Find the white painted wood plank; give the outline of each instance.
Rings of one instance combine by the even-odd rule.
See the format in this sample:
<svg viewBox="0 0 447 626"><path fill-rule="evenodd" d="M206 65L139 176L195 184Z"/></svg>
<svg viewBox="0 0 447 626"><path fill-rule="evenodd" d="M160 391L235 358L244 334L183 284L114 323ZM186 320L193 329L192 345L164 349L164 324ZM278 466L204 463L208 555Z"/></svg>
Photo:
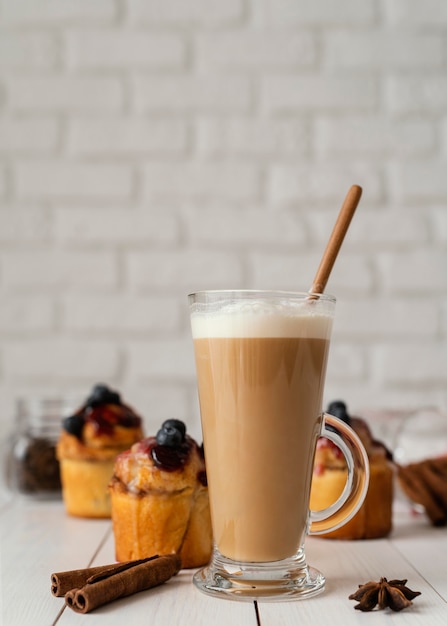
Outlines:
<svg viewBox="0 0 447 626"><path fill-rule="evenodd" d="M314 626L326 626L329 620L332 626L363 626L373 620L375 626L398 624L402 626L444 626L447 622L447 606L434 589L419 574L398 551L389 540L378 540L349 542L310 538L307 543L308 562L324 572L327 580L326 591L319 596L302 601L278 604L259 603L259 612L262 626L293 626L310 623ZM389 610L365 614L354 609L355 603L347 597L357 589L358 584L373 580L379 580L383 575L389 579L398 578L408 578L408 585L414 590L422 591L422 595L416 598L412 606L401 613L394 613Z"/></svg>
<svg viewBox="0 0 447 626"><path fill-rule="evenodd" d="M50 577L52 572L87 566L96 549L110 525L110 521L94 520L83 520L69 517L65 512L62 502L33 502L23 499L18 499L3 509L0 519L1 535L0 565L1 569L1 587L3 599L3 622L4 626L47 625L52 624L61 607L61 600L52 596L50 589Z"/></svg>
<svg viewBox="0 0 447 626"><path fill-rule="evenodd" d="M21 500L4 507L0 513L1 547L1 581L4 626L49 626L57 622L57 626L76 626L94 620L97 625L118 626L124 623L147 623L176 626L226 626L233 623L239 626L257 626L253 603L230 602L206 597L192 587L192 571L184 571L161 587L116 602L98 609L89 616L79 615L66 608L57 620L64 599L54 598L50 592L50 574L55 571L88 566L93 556L95 565L114 562L114 545L110 521L77 519L67 516L60 502L46 503ZM376 626L397 624L401 626L441 626L447 623L447 569L444 564L447 545L447 529L433 529L423 517L396 516L395 530L389 540L346 542L310 538L307 543L308 562L323 571L327 578L327 590L317 598L285 603L259 603L261 626L295 626L300 623L311 623L315 626L326 626L329 619L333 626L363 626L372 620ZM411 587L422 592L412 607L401 613L379 612L364 614L354 610L354 602L347 599L359 583L373 579L377 580L382 576L389 578L408 578Z"/></svg>
<svg viewBox="0 0 447 626"><path fill-rule="evenodd" d="M183 570L178 575L159 587L111 603L94 611L96 623L103 623L109 626L123 626L123 615L128 624L146 623L175 626L227 626L231 624L239 626L256 626L256 615L253 603L228 601L211 598L195 589L192 582L193 570ZM93 566L114 562L114 544L113 535L110 535L95 559ZM85 616L78 614L67 608L58 622L58 626L85 626Z"/></svg>
<svg viewBox="0 0 447 626"><path fill-rule="evenodd" d="M391 539L394 547L406 558L410 561L415 569L434 587L447 603L447 527L437 528L432 526L425 515L422 514L418 516L400 515L395 531ZM434 549L427 549L428 537ZM446 610L446 624L447 622L447 608Z"/></svg>

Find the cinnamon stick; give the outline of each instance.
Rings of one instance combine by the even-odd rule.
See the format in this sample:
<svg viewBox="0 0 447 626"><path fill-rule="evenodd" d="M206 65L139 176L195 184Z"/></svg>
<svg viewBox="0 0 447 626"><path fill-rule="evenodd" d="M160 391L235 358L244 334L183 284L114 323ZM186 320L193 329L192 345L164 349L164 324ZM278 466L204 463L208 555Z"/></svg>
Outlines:
<svg viewBox="0 0 447 626"><path fill-rule="evenodd" d="M435 526L443 526L447 524L447 459L443 458L437 459L429 459L419 462L397 467L397 475L402 489L410 499L424 507L427 515L431 522Z"/></svg>
<svg viewBox="0 0 447 626"><path fill-rule="evenodd" d="M436 501L443 509L447 517L447 484L446 475L442 473L442 466L438 463L436 459L428 459L426 462L421 464L421 468L422 478Z"/></svg>
<svg viewBox="0 0 447 626"><path fill-rule="evenodd" d="M143 559L112 564L80 569L59 572L51 574L51 591L54 596L61 597L65 595L70 590L84 586L89 578L107 572L111 575L128 568L145 562L150 559L156 558L157 555Z"/></svg>
<svg viewBox="0 0 447 626"><path fill-rule="evenodd" d="M87 613L107 603L162 584L178 573L181 567L180 558L176 555L150 557L139 562L129 562L113 567L106 567L89 577L81 588L73 588L65 594L65 604L78 613Z"/></svg>

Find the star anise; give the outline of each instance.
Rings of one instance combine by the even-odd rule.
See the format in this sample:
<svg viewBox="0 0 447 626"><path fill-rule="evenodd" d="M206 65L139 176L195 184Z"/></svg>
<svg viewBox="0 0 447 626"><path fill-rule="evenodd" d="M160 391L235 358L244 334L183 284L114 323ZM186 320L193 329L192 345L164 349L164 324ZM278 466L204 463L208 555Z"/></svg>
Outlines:
<svg viewBox="0 0 447 626"><path fill-rule="evenodd" d="M373 610L377 604L379 609L384 609L388 607L393 611L400 611L406 608L412 604L412 600L421 593L417 591L413 591L406 586L407 579L401 580L394 580L388 581L386 578L382 577L379 582L375 582L371 581L359 586L358 590L348 598L360 602L354 608L364 612Z"/></svg>

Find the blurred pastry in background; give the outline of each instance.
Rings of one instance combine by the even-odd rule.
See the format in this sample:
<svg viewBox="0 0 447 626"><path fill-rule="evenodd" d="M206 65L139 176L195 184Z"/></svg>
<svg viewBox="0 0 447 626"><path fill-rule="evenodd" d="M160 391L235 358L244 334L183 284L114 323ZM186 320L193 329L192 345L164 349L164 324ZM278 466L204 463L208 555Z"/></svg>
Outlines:
<svg viewBox="0 0 447 626"><path fill-rule="evenodd" d="M70 515L93 518L106 518L111 516L111 508L108 484L112 476L116 456L144 436L141 417L129 406L123 403L119 393L103 384L97 384L85 402L74 415L64 418L62 422L62 428L57 445L57 454L60 464L63 500L67 511Z"/></svg>
<svg viewBox="0 0 447 626"><path fill-rule="evenodd" d="M334 401L329 405L327 412L345 422L356 432L363 444L368 456L370 467L370 479L367 494L361 507L351 520L341 527L321 536L336 539L368 539L384 537L392 530L392 516L394 469L391 453L383 443L375 439L367 422L359 416L349 416L346 404L341 401ZM346 460L340 449L327 438L321 437L317 443L310 497L310 509L316 511L323 509L336 502L345 487L347 476Z"/></svg>

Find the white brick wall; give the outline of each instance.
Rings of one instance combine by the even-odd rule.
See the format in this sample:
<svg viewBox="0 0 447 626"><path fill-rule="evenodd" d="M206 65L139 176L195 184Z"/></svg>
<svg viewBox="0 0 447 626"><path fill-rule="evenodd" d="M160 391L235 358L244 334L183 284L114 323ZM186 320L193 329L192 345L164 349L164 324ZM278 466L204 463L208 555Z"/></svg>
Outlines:
<svg viewBox="0 0 447 626"><path fill-rule="evenodd" d="M104 76L71 76L58 74L44 75L39 74L33 75L19 74L15 72L7 75L4 79L8 102L12 114L46 112L56 113L82 111L94 112L101 115L105 112L121 110L124 102L124 86L119 78Z"/></svg>
<svg viewBox="0 0 447 626"><path fill-rule="evenodd" d="M230 287L308 289L343 198L351 183L362 184L365 193L327 287L339 300L327 381L327 400L343 396L354 410L378 407L411 408L429 405L447 409L447 3L443 0L319 0L1 0L0 15L0 435L10 428L16 396L68 392L84 397L93 383L103 380L114 385L145 415L149 430L154 430L162 419L177 415L199 436L199 421L186 295L196 289Z"/></svg>
<svg viewBox="0 0 447 626"><path fill-rule="evenodd" d="M127 69L131 71L137 69L178 69L185 65L186 46L182 38L177 35L165 34L161 35L153 34L149 37L146 31L136 32L132 30L123 29L106 32L102 30L90 30L70 33L67 40L67 49L68 63L71 67L82 70L108 70Z"/></svg>

